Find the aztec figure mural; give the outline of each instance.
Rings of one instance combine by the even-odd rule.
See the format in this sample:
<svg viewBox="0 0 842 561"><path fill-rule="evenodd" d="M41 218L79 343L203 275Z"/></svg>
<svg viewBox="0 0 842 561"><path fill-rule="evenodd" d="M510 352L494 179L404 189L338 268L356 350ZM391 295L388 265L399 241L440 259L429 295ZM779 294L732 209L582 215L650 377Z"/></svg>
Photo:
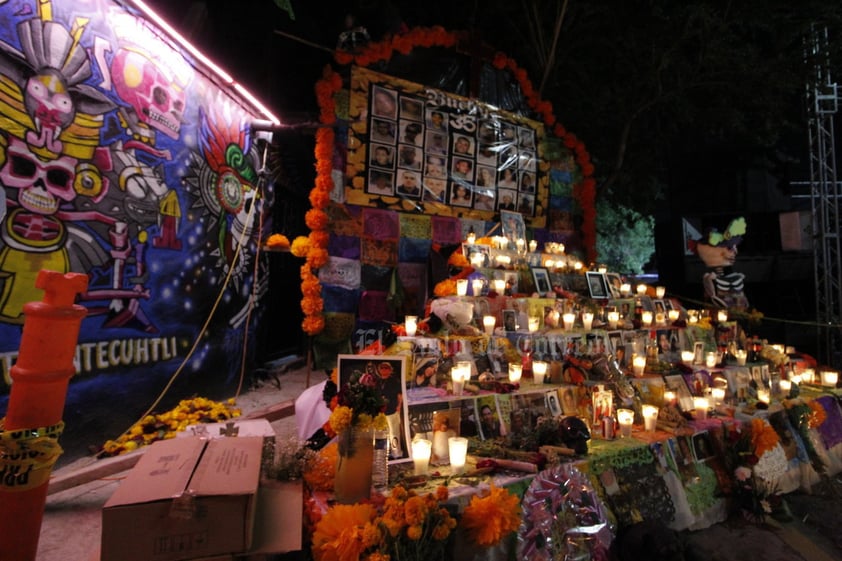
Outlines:
<svg viewBox="0 0 842 561"><path fill-rule="evenodd" d="M0 223L0 414L4 411L24 318L23 305L43 298L34 281L40 269L88 274L90 286L79 302L87 308L77 351L77 375L71 383L70 405L75 390L98 393L129 392L169 377L189 355L191 375L206 377L210 387L226 383L241 361L246 322L256 320L249 312L265 290L265 266L254 267L261 225L271 197L260 178L259 140L253 137L250 124L257 113L219 87L189 56L177 50L130 7L104 0L38 2L24 0L0 4Z"/></svg>

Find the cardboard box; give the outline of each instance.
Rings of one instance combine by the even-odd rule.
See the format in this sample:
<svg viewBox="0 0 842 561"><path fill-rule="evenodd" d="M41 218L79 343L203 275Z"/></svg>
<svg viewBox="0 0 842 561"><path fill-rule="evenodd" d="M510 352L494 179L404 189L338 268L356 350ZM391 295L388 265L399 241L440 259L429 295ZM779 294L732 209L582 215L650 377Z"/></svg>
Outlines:
<svg viewBox="0 0 842 561"><path fill-rule="evenodd" d="M207 438L246 437L260 436L264 438L263 463L265 467L271 466L275 458L276 433L267 419L235 419L227 422L211 423L205 423L187 426L184 431L176 433L176 437L180 438L196 436Z"/></svg>
<svg viewBox="0 0 842 561"><path fill-rule="evenodd" d="M103 507L102 524L101 561L176 561L245 552L251 547L264 438L260 437L206 439L193 437L159 441L151 445Z"/></svg>

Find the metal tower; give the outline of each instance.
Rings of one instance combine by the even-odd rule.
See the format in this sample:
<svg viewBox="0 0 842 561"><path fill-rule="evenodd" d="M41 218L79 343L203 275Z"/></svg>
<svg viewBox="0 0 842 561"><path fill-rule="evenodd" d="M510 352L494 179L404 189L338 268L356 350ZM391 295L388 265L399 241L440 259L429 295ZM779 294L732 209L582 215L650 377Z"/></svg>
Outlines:
<svg viewBox="0 0 842 561"><path fill-rule="evenodd" d="M815 287L817 320L820 326L817 331L818 360L822 363L839 367L842 360L842 330L839 326L842 319L842 256L840 244L839 187L837 182L834 131L834 118L838 105L837 84L832 81L829 70L827 30L814 28L805 49L807 63L811 66L812 74L806 85L806 92L809 126L810 179L811 191Z"/></svg>

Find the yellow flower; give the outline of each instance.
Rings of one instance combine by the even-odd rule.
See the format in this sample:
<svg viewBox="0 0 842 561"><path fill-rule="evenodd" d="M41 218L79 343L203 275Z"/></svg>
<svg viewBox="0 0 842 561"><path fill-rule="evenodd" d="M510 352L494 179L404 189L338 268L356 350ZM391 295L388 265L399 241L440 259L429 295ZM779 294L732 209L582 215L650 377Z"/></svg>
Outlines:
<svg viewBox="0 0 842 561"><path fill-rule="evenodd" d="M329 419L330 427L337 433L339 433L350 426L351 424L353 412L348 406L337 406L332 412Z"/></svg>
<svg viewBox="0 0 842 561"><path fill-rule="evenodd" d="M427 513L427 506L422 498L417 496L413 496L406 500L405 507L405 515L407 523L411 525L420 525L423 521Z"/></svg>
<svg viewBox="0 0 842 561"><path fill-rule="evenodd" d="M375 519L376 511L371 504L356 504L354 505L336 505L330 508L317 524L312 539L312 551L315 561L357 561L365 549L364 533L363 529Z"/></svg>
<svg viewBox="0 0 842 561"><path fill-rule="evenodd" d="M338 446L336 442L331 442L319 451L316 457L304 472L304 480L310 488L316 491L327 491L333 488L336 467L336 463L338 458Z"/></svg>
<svg viewBox="0 0 842 561"><path fill-rule="evenodd" d="M488 547L495 545L508 534L518 529L520 522L520 506L517 496L509 494L506 489L496 487L492 485L487 496L474 495L462 515L461 524L472 541L481 546Z"/></svg>
<svg viewBox="0 0 842 561"><path fill-rule="evenodd" d="M297 236L293 241L291 245L291 252L294 256L299 257L305 257L309 251L310 243L309 239L304 236Z"/></svg>

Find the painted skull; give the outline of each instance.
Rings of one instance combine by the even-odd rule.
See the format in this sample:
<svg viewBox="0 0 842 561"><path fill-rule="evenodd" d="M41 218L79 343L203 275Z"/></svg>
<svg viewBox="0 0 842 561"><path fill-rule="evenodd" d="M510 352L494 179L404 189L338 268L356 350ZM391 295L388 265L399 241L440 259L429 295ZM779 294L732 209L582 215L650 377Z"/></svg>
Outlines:
<svg viewBox="0 0 842 561"><path fill-rule="evenodd" d="M32 153L26 143L12 136L9 140L6 156L6 162L0 170L0 179L7 189L18 189L17 201L21 207L33 213L47 215L56 213L63 201L72 201L77 195L76 184L76 170L77 160L68 156L63 156L53 160L42 161Z"/></svg>
<svg viewBox="0 0 842 561"><path fill-rule="evenodd" d="M163 69L152 60L144 55L135 51L120 49L114 58L111 69L112 78L118 95L125 101L130 104L142 122L174 139L178 138L185 106L185 93L173 80L168 78Z"/></svg>

